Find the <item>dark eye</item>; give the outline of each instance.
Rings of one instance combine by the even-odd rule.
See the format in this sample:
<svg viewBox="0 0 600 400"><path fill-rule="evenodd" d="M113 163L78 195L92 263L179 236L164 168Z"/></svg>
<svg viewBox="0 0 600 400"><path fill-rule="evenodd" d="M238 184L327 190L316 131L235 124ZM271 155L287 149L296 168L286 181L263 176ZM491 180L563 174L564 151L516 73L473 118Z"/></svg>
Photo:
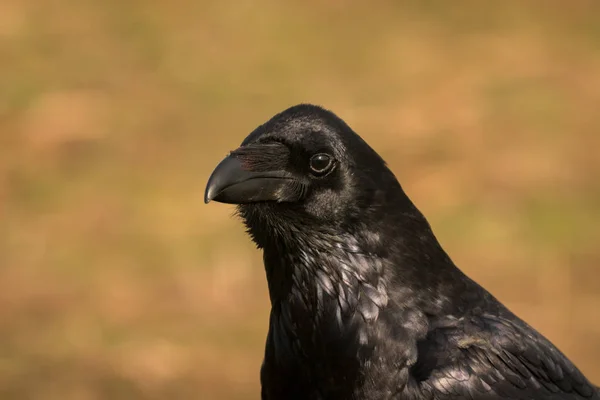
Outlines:
<svg viewBox="0 0 600 400"><path fill-rule="evenodd" d="M328 172L332 168L333 164L333 158L329 155L324 153L320 153L315 155L311 157L310 162L310 167L313 173L317 175L322 175Z"/></svg>

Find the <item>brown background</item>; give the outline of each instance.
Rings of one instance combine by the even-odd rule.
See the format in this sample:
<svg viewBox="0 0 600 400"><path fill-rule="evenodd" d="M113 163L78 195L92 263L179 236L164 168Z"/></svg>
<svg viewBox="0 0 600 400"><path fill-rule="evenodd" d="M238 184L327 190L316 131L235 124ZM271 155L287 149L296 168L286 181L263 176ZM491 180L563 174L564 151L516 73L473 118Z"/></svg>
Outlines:
<svg viewBox="0 0 600 400"><path fill-rule="evenodd" d="M407 191L428 218L440 240L458 265L554 342L591 378L600 384L600 116L600 3L596 1L283 1L0 0L0 398L57 400L134 399L258 399L258 376L267 325L268 300L260 255L245 236L231 206L202 203L204 185L214 165L255 127L277 112L301 101L317 102L337 112L388 161Z"/></svg>

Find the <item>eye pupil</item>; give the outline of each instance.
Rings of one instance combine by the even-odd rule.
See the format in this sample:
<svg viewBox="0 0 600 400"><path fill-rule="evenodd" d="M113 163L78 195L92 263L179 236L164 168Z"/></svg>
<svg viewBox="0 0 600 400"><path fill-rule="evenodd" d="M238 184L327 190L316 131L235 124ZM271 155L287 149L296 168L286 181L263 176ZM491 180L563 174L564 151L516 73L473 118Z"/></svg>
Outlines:
<svg viewBox="0 0 600 400"><path fill-rule="evenodd" d="M329 155L325 154L317 154L312 157L310 161L310 167L313 172L318 174L322 174L328 171L331 167L333 163L332 159Z"/></svg>

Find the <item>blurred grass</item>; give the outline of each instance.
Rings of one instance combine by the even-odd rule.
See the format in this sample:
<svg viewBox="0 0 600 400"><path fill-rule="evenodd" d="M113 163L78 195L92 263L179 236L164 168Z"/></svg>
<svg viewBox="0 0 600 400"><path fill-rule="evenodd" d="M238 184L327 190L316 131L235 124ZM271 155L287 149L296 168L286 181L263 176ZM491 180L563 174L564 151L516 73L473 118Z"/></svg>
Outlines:
<svg viewBox="0 0 600 400"><path fill-rule="evenodd" d="M4 0L0 3L0 395L1 399L213 399L258 398L258 377L267 326L268 299L260 257L226 205L202 205L202 191L211 168L258 124L290 105L304 101L319 103L337 112L386 158L412 198L428 216L440 240L460 266L564 350L590 378L600 382L600 268L599 232L600 208L600 118L600 3L588 1L475 2L401 1L256 2L176 1Z"/></svg>

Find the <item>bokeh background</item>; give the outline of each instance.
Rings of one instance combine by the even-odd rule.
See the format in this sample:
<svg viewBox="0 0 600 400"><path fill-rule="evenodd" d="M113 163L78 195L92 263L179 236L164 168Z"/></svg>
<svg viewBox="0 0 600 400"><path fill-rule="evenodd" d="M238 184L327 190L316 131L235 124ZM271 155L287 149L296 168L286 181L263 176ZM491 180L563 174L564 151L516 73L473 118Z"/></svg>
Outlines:
<svg viewBox="0 0 600 400"><path fill-rule="evenodd" d="M458 265L559 346L593 381L600 382L600 2L594 1L284 1L0 0L0 398L5 400L188 399L259 399L258 373L262 358L269 306L261 258L226 204L202 204L205 183L214 166L253 129L278 111L303 101L321 104L337 112L387 160L407 191L429 219L439 239Z"/></svg>

